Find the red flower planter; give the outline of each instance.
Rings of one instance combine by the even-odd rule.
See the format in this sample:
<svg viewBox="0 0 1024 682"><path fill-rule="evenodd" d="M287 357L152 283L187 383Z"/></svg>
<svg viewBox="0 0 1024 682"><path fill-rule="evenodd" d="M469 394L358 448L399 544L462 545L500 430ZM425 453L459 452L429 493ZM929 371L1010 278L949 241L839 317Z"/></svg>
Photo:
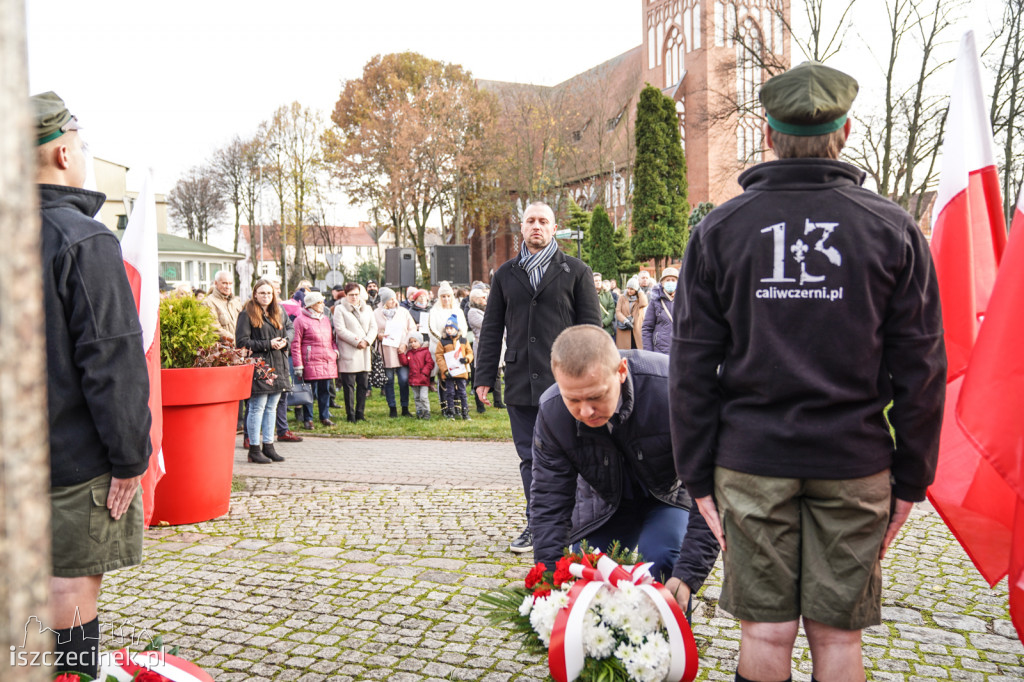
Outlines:
<svg viewBox="0 0 1024 682"><path fill-rule="evenodd" d="M229 507L234 455L238 402L250 396L254 369L252 365L230 367L217 367L161 370L162 393L163 437L162 447L166 472L156 487L152 524L166 523L176 525L206 521L227 514Z"/></svg>

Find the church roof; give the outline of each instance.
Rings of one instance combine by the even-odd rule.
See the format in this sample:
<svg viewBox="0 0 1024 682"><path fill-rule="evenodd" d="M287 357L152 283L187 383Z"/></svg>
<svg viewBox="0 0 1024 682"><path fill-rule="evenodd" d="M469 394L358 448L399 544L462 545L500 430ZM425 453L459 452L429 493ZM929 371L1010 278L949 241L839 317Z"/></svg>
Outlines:
<svg viewBox="0 0 1024 682"><path fill-rule="evenodd" d="M619 170L632 162L637 98L642 87L642 46L638 46L553 86L547 86L499 81L478 80L478 85L511 105L527 98L535 98L548 106L553 114L557 114L558 140L563 146L558 176L563 184L568 185L611 172L613 163ZM519 107L509 106L514 112Z"/></svg>

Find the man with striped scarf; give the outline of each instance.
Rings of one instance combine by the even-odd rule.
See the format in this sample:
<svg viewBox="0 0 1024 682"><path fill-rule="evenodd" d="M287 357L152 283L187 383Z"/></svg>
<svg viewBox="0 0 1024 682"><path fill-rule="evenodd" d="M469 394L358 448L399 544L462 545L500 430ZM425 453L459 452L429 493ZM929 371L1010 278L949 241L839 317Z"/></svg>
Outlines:
<svg viewBox="0 0 1024 682"><path fill-rule="evenodd" d="M497 378L502 337L507 334L507 349L505 355L505 402L508 410L514 443L520 459L520 470L527 502L527 528L509 545L512 552L520 553L533 551L532 534L529 527L532 474L532 442L540 395L555 382L550 365L550 351L555 338L566 328L580 324L601 325L601 311L590 268L581 261L561 252L554 237L557 227L552 209L546 203L536 202L527 207L523 215L521 230L523 242L519 255L504 263L495 273L491 281L491 290L477 346L476 393L481 401L489 405L487 395Z"/></svg>

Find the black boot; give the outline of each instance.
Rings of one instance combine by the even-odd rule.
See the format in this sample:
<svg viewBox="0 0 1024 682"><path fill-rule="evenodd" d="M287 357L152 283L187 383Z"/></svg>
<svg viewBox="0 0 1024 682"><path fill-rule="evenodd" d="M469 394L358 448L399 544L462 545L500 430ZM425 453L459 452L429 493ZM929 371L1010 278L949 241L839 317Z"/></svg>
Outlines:
<svg viewBox="0 0 1024 682"><path fill-rule="evenodd" d="M474 399L476 407L476 411L481 414L485 413L486 407L474 391Z"/></svg>
<svg viewBox="0 0 1024 682"><path fill-rule="evenodd" d="M415 415L412 415L410 411L408 406L407 405L402 407L402 410L401 415L404 417L412 417Z"/></svg>
<svg viewBox="0 0 1024 682"><path fill-rule="evenodd" d="M275 449L273 443L264 443L262 447L262 454L274 462L280 462L285 461L285 458L278 454Z"/></svg>
<svg viewBox="0 0 1024 682"><path fill-rule="evenodd" d="M389 409L389 417L392 418L397 418L398 416L397 408L395 406L391 406Z"/></svg>
<svg viewBox="0 0 1024 682"><path fill-rule="evenodd" d="M359 421L366 421L364 414L362 411L357 411L355 415L354 421L358 422Z"/></svg>
<svg viewBox="0 0 1024 682"><path fill-rule="evenodd" d="M256 444L251 444L249 448L248 459L249 462L258 463L270 463L273 461L264 455L261 450L260 445Z"/></svg>

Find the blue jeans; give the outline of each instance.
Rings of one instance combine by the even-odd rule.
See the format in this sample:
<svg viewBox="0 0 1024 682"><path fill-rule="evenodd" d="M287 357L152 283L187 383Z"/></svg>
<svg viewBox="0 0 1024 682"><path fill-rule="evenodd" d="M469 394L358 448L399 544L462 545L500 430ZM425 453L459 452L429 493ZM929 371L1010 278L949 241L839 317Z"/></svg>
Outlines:
<svg viewBox="0 0 1024 682"><path fill-rule="evenodd" d="M403 410L407 410L409 405L409 389L408 378L409 370L407 366L400 366L396 368L385 368L386 378L386 382L383 388L388 406L391 407L396 407L394 388L394 379L397 374L398 380L401 406Z"/></svg>
<svg viewBox="0 0 1024 682"><path fill-rule="evenodd" d="M249 407L247 421L247 432L251 444L255 445L261 443L273 443L274 425L278 403L284 392L278 392L269 394L265 393L253 394L249 399Z"/></svg>
<svg viewBox="0 0 1024 682"><path fill-rule="evenodd" d="M638 548L645 562L654 562L650 572L657 580L664 582L671 576L688 525L689 511L662 503L652 496L636 499L623 499L613 516L602 526L589 534L586 539L591 546L598 547L605 551L612 540L618 540L623 548Z"/></svg>
<svg viewBox="0 0 1024 682"><path fill-rule="evenodd" d="M320 419L322 421L331 419L329 407L330 399L330 386L334 379L327 379L305 381L311 386L312 392L318 408ZM302 405L301 410L302 421L312 421L314 417L313 413L313 409L311 405Z"/></svg>

